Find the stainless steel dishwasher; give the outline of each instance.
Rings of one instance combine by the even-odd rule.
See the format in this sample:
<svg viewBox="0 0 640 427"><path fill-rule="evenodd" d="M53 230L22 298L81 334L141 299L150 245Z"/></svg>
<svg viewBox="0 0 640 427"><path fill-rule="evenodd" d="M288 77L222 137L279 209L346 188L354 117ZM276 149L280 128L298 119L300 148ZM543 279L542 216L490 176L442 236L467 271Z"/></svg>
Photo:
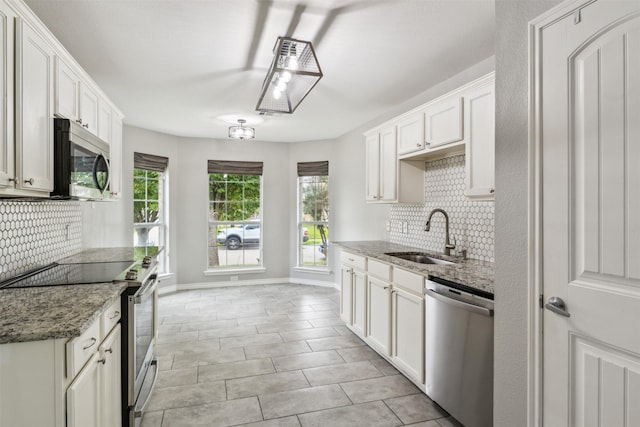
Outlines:
<svg viewBox="0 0 640 427"><path fill-rule="evenodd" d="M427 395L466 427L491 427L493 423L493 334L494 323L492 295L459 284L436 278L427 279L425 291L425 354L426 388Z"/></svg>

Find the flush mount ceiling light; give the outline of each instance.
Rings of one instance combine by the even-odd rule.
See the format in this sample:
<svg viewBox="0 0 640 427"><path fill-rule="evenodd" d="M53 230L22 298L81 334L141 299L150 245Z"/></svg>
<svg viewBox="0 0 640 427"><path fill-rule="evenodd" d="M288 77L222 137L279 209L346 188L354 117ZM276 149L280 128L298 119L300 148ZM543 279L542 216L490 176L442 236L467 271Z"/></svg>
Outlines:
<svg viewBox="0 0 640 427"><path fill-rule="evenodd" d="M319 65L311 42L284 37L278 37L274 50L274 58L263 84L256 110L262 113L293 113L297 107L317 83L323 75Z"/></svg>
<svg viewBox="0 0 640 427"><path fill-rule="evenodd" d="M239 125L230 126L229 129L229 135L228 133L229 138L239 139L243 140L244 139L251 139L255 138L255 128L251 127L245 126L246 120L242 119L237 119Z"/></svg>

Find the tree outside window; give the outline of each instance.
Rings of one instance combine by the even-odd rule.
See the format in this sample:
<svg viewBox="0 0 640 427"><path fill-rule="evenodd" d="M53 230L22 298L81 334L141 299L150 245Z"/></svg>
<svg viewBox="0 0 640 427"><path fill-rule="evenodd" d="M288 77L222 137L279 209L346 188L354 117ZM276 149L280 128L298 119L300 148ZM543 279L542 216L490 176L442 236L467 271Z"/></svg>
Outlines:
<svg viewBox="0 0 640 427"><path fill-rule="evenodd" d="M313 268L327 268L327 262L329 234L329 188L328 175L319 175L317 176L302 176L298 177L299 189L299 221L298 230L300 246L299 253L299 266Z"/></svg>
<svg viewBox="0 0 640 427"><path fill-rule="evenodd" d="M209 268L235 268L258 267L262 265L262 248L261 211L262 179L261 175L248 175L217 173L209 173L209 255L208 264Z"/></svg>

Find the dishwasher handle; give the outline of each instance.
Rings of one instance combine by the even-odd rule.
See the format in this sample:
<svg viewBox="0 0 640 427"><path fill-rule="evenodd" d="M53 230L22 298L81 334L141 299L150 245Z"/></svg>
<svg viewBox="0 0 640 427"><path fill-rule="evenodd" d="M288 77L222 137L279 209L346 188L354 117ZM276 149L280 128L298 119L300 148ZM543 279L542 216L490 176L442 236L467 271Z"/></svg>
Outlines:
<svg viewBox="0 0 640 427"><path fill-rule="evenodd" d="M424 294L437 300L441 302L461 308L465 310L469 311L489 317L492 317L494 314L494 310L457 300L443 295L431 289L425 288L424 290Z"/></svg>

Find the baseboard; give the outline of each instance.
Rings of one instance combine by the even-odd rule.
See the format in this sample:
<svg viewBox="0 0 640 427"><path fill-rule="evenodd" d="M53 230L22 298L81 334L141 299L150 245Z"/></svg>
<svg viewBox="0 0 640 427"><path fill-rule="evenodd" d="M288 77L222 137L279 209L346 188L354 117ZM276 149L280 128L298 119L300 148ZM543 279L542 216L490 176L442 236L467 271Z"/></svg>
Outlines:
<svg viewBox="0 0 640 427"><path fill-rule="evenodd" d="M288 277L286 278L256 279L252 280L241 280L214 282L204 282L172 285L160 288L158 290L159 295L171 294L179 291L188 290L208 289L224 287L249 286L262 285L271 285L287 283L290 284L298 284L310 286L330 287L332 288L339 289L338 283L323 281Z"/></svg>

